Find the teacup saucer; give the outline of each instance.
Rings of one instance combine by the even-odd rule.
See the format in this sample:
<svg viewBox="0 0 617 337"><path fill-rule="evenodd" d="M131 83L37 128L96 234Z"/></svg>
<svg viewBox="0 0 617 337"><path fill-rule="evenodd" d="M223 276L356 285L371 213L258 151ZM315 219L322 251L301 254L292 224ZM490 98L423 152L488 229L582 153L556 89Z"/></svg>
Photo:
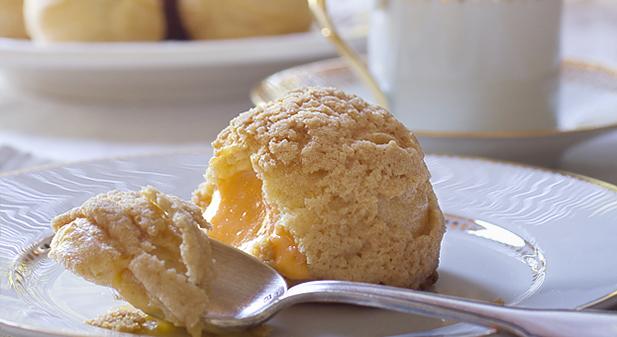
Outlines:
<svg viewBox="0 0 617 337"><path fill-rule="evenodd" d="M617 130L617 70L583 61L565 60L562 64L561 89L558 117L559 125L552 129L529 131L516 131L440 132L420 130L413 130L427 152L489 157L523 162L546 166L556 166L565 150L578 143L610 130ZM274 74L265 79L252 91L251 98L255 104L278 98L291 89L307 86L333 86L371 100L370 92L361 83L341 59L333 59L294 67Z"/></svg>

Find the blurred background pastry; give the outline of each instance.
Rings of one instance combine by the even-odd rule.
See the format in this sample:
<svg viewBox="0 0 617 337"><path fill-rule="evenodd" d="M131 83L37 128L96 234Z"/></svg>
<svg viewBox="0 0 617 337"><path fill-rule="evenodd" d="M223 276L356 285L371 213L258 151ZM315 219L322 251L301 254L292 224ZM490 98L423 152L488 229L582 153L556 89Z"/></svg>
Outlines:
<svg viewBox="0 0 617 337"><path fill-rule="evenodd" d="M26 0L24 4L24 16L28 32L33 40L49 42L60 41L87 41L91 42L106 41L154 41L163 39L166 34L166 23L162 0Z"/></svg>
<svg viewBox="0 0 617 337"><path fill-rule="evenodd" d="M307 31L310 27L312 20L306 0L224 0L179 0L179 11L185 28L190 36L194 39L223 39L267 35L273 35Z"/></svg>
<svg viewBox="0 0 617 337"><path fill-rule="evenodd" d="M0 37L21 38L26 38L28 37L25 29L23 17L23 0L0 0Z"/></svg>

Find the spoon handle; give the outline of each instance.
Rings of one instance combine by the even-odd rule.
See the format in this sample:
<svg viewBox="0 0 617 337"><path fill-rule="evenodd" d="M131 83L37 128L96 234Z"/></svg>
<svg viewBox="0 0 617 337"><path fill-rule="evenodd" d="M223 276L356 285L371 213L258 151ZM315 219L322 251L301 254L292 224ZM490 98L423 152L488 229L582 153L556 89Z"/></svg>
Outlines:
<svg viewBox="0 0 617 337"><path fill-rule="evenodd" d="M617 314L599 311L545 310L514 308L419 291L363 283L336 281L315 281L305 283L292 287L281 299L285 306L298 303L315 302L331 302L352 304L449 319L502 329L518 336L533 337L600 337L617 336Z"/></svg>

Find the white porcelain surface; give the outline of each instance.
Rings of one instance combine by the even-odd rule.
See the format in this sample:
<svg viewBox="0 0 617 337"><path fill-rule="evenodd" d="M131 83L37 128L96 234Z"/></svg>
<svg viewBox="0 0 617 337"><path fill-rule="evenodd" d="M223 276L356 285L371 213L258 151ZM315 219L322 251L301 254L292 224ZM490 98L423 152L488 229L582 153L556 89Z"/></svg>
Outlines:
<svg viewBox="0 0 617 337"><path fill-rule="evenodd" d="M427 160L439 200L450 221L443 247L436 292L530 307L547 308L577 308L604 298L617 288L616 261L617 247L613 242L617 234L617 226L613 225L617 215L617 190L591 183L582 179L533 168L481 160L429 155ZM61 335L66 336L120 335L86 325L83 321L122 304L109 289L92 285L67 272L46 258L44 244L50 237L49 220L55 215L79 204L94 194L112 189L134 189L149 183L167 192L187 198L201 180L210 152L202 151L71 164L0 178L0 188L3 200L0 206L0 331L18 337ZM406 334L414 330L416 336L475 336L489 332L485 329L461 324L449 325L445 322L375 310L332 305L303 305L285 311L272 321L273 336L381 336ZM615 301L609 299L600 305L606 306Z"/></svg>
<svg viewBox="0 0 617 337"><path fill-rule="evenodd" d="M370 22L368 41L368 66L389 98L391 108L401 120L422 130L439 131L492 131L539 130L554 127L557 97L559 88L560 32L562 0L474 1L375 0Z"/></svg>

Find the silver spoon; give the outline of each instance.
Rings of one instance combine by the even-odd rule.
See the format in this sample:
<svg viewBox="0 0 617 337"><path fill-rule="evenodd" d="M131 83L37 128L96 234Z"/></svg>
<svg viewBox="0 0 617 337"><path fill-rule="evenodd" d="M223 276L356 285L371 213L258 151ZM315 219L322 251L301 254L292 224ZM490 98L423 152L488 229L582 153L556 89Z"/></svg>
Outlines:
<svg viewBox="0 0 617 337"><path fill-rule="evenodd" d="M212 240L217 275L212 285L211 305L204 319L208 330L216 332L226 332L244 329L264 323L280 311L295 304L311 302L343 303L371 307L467 322L500 329L518 336L535 337L617 337L617 314L599 311L545 310L514 308L430 293L386 286L353 282L337 281L313 281L299 284L288 289L285 279L273 269L255 258L239 250Z"/></svg>

